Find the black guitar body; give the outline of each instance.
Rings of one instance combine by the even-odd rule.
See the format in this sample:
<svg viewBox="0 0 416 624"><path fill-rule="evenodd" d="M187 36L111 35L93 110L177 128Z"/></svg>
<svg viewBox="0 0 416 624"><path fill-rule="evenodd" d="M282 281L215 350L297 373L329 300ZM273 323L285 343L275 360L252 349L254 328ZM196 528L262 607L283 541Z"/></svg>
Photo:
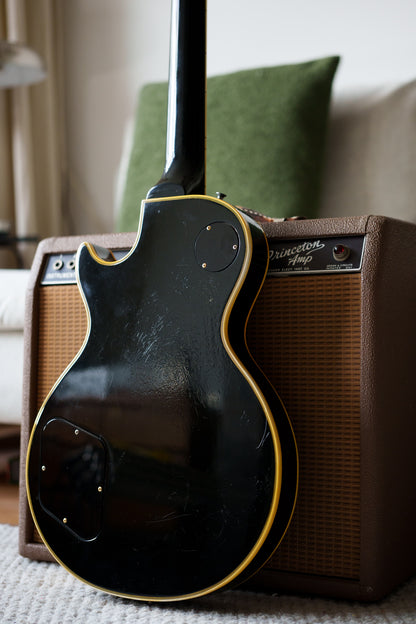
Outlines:
<svg viewBox="0 0 416 624"><path fill-rule="evenodd" d="M89 329L83 348L52 391L39 414L29 444L27 474L29 502L39 531L54 556L71 572L88 583L112 593L137 598L163 600L190 598L244 580L262 565L277 546L289 523L296 497L297 455L292 429L281 402L251 358L245 343L245 324L267 270L267 242L259 227L222 200L190 195L176 198L147 200L143 205L141 233L132 251L120 262L103 261L91 246L83 245L78 252L78 279L89 317Z"/></svg>
<svg viewBox="0 0 416 624"><path fill-rule="evenodd" d="M111 261L107 252L85 244L78 250L76 268L78 285L90 320L83 347L51 392L37 416L28 447L26 479L29 504L39 533L56 559L72 573L93 586L115 594L146 600L177 600L199 596L243 581L263 565L278 545L290 521L297 493L297 451L292 429L281 402L252 359L245 342L246 323L268 269L268 245L262 229L227 202L205 196L205 106L206 0L172 0L171 38L166 163L161 179L149 192L142 206L139 236L130 253L120 261Z"/></svg>

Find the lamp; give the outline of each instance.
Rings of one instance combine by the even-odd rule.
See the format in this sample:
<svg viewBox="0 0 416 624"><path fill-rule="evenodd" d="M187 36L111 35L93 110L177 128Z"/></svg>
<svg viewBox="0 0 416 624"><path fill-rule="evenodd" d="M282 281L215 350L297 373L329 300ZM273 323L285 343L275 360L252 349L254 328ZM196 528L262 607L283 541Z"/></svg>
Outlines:
<svg viewBox="0 0 416 624"><path fill-rule="evenodd" d="M37 53L30 48L20 43L0 40L0 89L33 84L42 81L46 78L46 71L42 59ZM37 242L38 238L34 236L12 236L10 232L11 228L8 222L0 221L0 249L3 247L13 247L19 267L23 266L22 260L19 254L17 244L23 242Z"/></svg>
<svg viewBox="0 0 416 624"><path fill-rule="evenodd" d="M37 83L45 79L46 75L46 71L41 57L33 50L19 43L2 40L0 43L0 88L6 88Z"/></svg>

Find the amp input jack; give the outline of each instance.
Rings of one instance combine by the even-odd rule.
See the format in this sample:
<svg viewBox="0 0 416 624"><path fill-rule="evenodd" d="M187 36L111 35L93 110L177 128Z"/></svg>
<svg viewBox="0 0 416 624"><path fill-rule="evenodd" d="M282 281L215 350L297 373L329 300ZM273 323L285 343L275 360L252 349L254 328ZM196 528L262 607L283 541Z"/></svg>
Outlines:
<svg viewBox="0 0 416 624"><path fill-rule="evenodd" d="M64 264L63 261L64 260L59 259L57 260L55 260L53 264L53 269L54 271L58 271L62 269Z"/></svg>

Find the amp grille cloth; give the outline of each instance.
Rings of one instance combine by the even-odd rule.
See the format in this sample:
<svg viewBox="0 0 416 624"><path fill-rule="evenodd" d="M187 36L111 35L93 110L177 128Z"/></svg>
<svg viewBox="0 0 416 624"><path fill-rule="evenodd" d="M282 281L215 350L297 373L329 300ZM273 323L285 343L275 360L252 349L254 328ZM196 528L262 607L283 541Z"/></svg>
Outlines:
<svg viewBox="0 0 416 624"><path fill-rule="evenodd" d="M294 429L298 447L300 467L298 499L292 522L281 545L265 568L277 570L354 579L359 578L360 550L360 316L360 274L321 275L272 277L267 279L250 317L247 339L252 354L276 389L284 403Z"/></svg>
<svg viewBox="0 0 416 624"><path fill-rule="evenodd" d="M39 312L38 341L37 392L37 409L39 409L56 381L78 352L84 340L87 329L87 316L77 285L55 285L41 287L39 291ZM43 543L35 527L33 527L33 542ZM32 425L36 415L34 413Z"/></svg>
<svg viewBox="0 0 416 624"><path fill-rule="evenodd" d="M300 458L300 475L298 501L292 522L280 547L266 568L310 574L333 576L355 579L359 577L360 531L360 274L338 274L317 276L271 277L267 279L250 319L247 338L251 352L277 390L285 405L294 427ZM38 408L57 379L76 354L83 342L87 328L86 314L77 286L62 285L40 288L40 318L38 350Z"/></svg>

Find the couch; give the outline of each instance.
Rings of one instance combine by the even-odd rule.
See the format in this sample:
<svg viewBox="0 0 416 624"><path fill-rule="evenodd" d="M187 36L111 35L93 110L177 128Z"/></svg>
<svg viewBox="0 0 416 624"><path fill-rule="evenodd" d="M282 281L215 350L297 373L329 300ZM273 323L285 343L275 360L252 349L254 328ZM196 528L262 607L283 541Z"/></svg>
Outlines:
<svg viewBox="0 0 416 624"><path fill-rule="evenodd" d="M20 424L21 418L21 411L23 368L23 336L25 295L29 274L29 270L11 269L0 269L0 397L0 424Z"/></svg>

